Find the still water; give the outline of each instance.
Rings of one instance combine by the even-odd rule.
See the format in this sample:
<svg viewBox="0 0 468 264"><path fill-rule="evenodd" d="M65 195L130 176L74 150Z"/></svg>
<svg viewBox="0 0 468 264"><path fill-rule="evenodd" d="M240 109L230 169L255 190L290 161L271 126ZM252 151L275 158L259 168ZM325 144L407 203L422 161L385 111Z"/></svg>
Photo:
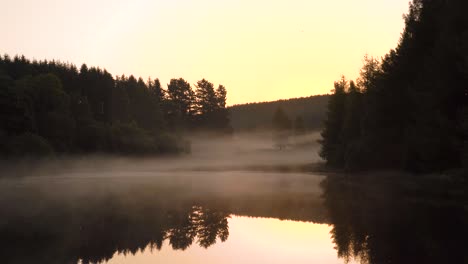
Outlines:
<svg viewBox="0 0 468 264"><path fill-rule="evenodd" d="M255 218L240 216L232 216L228 219L229 237L225 242L218 241L207 249L197 245L193 245L183 251L176 251L172 249L169 241L164 241L161 251L149 246L135 254L116 253L107 263L121 264L119 263L208 263L324 263L343 263L344 261L338 257L330 236L331 227L326 224L318 224L269 218Z"/></svg>
<svg viewBox="0 0 468 264"><path fill-rule="evenodd" d="M140 169L127 170L106 168L99 172L88 170L55 171L53 176L47 175L20 177L8 177L0 179L0 263L243 263L377 263L467 263L466 242L468 235L468 207L465 200L452 199L444 185L436 191L419 191L416 184L395 184L391 181L377 184L358 183L315 174L267 172L239 170L201 171L155 171L140 167ZM466 197L462 191L455 194Z"/></svg>
<svg viewBox="0 0 468 264"><path fill-rule="evenodd" d="M0 254L7 263L233 263L345 263L338 255L331 234L332 227L328 221L320 184L325 177L311 174L237 171L199 172L149 172L145 170L128 172L104 170L98 175L93 172L71 172L48 176L2 179L0 201L2 216L0 220Z"/></svg>

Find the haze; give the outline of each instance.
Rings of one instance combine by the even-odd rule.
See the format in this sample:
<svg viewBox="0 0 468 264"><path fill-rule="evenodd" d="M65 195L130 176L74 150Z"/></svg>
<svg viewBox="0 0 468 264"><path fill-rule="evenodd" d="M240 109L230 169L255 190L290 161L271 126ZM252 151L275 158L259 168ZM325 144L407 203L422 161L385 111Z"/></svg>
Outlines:
<svg viewBox="0 0 468 264"><path fill-rule="evenodd" d="M21 243L12 242L4 246L0 252L5 255L6 263L29 263L34 259L38 263L76 263L75 251L82 260L77 263L103 263L108 260L112 263L150 263L155 256L171 263L197 263L201 257L196 253L203 249L203 261L209 263L221 258L232 261L238 258L228 257L243 251L246 236L252 237L247 240L256 244L274 245L271 238L281 234L280 239L288 239L296 241L290 250L275 255L271 254L270 259L288 258L291 250L302 253L295 259L308 260L317 258L317 254L311 254L310 241L321 245L313 249L320 257L334 260L338 259L328 234L330 227L325 225L326 215L322 202L319 184L324 178L317 174L303 173L296 169L311 162L319 162L316 152L318 134L314 133L298 138L297 143L310 143L297 148L292 148L282 151L275 150L267 134L237 134L234 138L209 140L207 136L192 137L193 153L187 156L144 159L93 155L84 157L43 160L31 166L30 161L18 162L9 166L0 163L0 211L4 218L0 222L0 233L12 230L26 230L20 234L34 234L38 232L61 234L29 247L30 236L21 238ZM156 227L164 228L158 220L167 216L170 224L181 225L177 219L187 219L184 210L195 213L194 208L209 210L217 215L224 213L226 218L234 217L225 227L228 235L233 234L232 242L223 246L221 251L208 251L195 245L187 251L178 247L176 236L170 235L176 228L163 233L164 251L155 255L150 251L146 251L144 258L137 260L138 256L132 257L128 252L136 253L136 249L152 248L154 240L143 238L156 236L146 221ZM251 233L245 233L249 226L256 223L264 227L267 222L276 235L253 237ZM251 220L246 217L240 219L234 215L288 219L309 222L308 224L296 222L285 223L272 219ZM255 259L262 259L268 248L257 246L256 250L246 263L256 263ZM136 246L130 250L114 245L130 243ZM128 241L118 235L111 238L117 232L132 235ZM278 165L290 168L290 173L278 172ZM52 250L53 260L42 261ZM296 239L305 237L305 231L311 234L306 241ZM25 251L29 252L24 257L15 253ZM114 224L124 223L124 228L117 228ZM99 228L91 218L104 225ZM143 230L142 236L136 234L136 229ZM92 238L85 234L90 229ZM182 238L186 236L186 231L181 231ZM23 250L10 250L16 246ZM82 250L89 246L93 251ZM87 240L96 242L87 245ZM131 219L139 219L137 224ZM25 228L21 223L29 223ZM264 230L265 235L272 231ZM92 232L94 228L100 232Z"/></svg>
<svg viewBox="0 0 468 264"><path fill-rule="evenodd" d="M158 78L165 84L172 78L183 77L192 83L202 78L206 78L215 83L222 83L228 88L228 105L247 102L263 101L328 93L332 89L333 81L343 74L353 79L357 76L364 54L382 56L395 46L403 27L402 15L408 8L408 0L363 0L351 1L343 0L321 1L298 0L278 1L221 1L207 0L193 1L183 0L163 1L135 0L67 1L47 0L41 1L19 0L15 1L2 1L2 15L0 19L0 29L4 36L0 46L0 53L19 54L31 58L67 61L79 65L84 63L105 68L114 75L122 74Z"/></svg>

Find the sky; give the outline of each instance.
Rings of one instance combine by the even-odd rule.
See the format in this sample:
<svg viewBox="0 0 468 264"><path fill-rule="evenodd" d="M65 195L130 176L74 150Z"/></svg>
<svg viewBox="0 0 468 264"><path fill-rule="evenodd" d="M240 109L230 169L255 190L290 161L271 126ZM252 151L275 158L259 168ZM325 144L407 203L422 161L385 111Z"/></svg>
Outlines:
<svg viewBox="0 0 468 264"><path fill-rule="evenodd" d="M329 93L333 88L333 82L344 75L351 79L357 78L365 54L379 58L396 46L404 25L402 15L407 12L409 0L190 0L0 0L2 12L0 19L0 54L23 55L32 59L54 59L79 65L97 66L104 68L114 75L133 75L144 78L159 78L164 86L173 78L181 77L193 84L204 78L214 83L226 85L228 93L228 105L299 97Z"/></svg>

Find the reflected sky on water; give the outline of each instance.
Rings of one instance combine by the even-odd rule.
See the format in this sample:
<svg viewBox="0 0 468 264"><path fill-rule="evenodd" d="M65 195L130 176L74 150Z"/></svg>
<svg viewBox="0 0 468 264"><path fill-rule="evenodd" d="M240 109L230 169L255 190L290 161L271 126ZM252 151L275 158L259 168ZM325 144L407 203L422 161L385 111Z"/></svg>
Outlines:
<svg viewBox="0 0 468 264"><path fill-rule="evenodd" d="M338 258L330 234L332 227L326 224L316 224L309 222L302 222L269 218L256 218L240 216L230 216L229 221L229 239L224 242L219 241L207 249L194 244L184 251L174 251L170 246L168 241L164 242L161 250L149 247L135 254L116 254L106 263L113 264L134 263L138 264L153 263L204 263L208 264L221 263L326 263L332 264L345 262Z"/></svg>

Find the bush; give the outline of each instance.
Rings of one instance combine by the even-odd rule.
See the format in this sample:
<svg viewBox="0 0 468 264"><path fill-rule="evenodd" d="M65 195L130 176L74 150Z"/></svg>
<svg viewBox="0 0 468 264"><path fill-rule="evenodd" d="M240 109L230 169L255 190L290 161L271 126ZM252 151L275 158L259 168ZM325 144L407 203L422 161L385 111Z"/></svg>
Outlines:
<svg viewBox="0 0 468 264"><path fill-rule="evenodd" d="M145 130L137 126L136 122L126 123L117 122L111 126L111 144L112 148L115 152L129 154L146 154L155 153L157 150L154 140Z"/></svg>
<svg viewBox="0 0 468 264"><path fill-rule="evenodd" d="M104 151L109 149L109 129L104 123L96 121L93 119L87 119L85 120L79 120L77 125L76 136L76 145L80 151L89 152Z"/></svg>

